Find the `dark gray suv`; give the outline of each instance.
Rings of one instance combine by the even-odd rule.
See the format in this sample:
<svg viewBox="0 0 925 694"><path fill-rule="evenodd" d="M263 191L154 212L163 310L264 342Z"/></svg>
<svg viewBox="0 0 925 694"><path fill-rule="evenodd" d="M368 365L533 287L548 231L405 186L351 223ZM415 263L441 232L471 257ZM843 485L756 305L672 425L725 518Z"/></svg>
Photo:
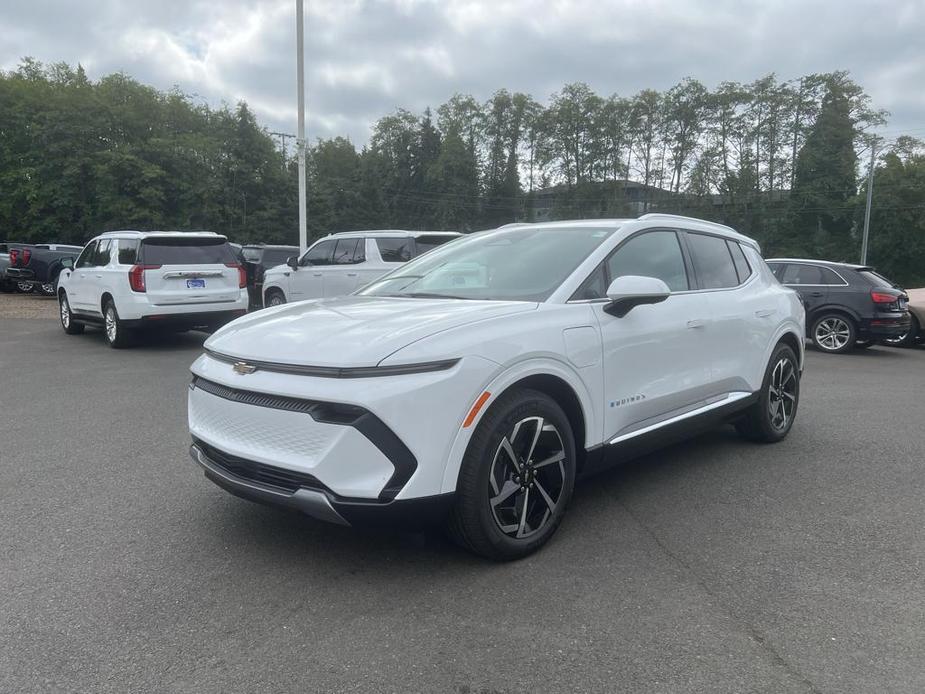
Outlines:
<svg viewBox="0 0 925 694"><path fill-rule="evenodd" d="M769 259L767 263L781 283L797 291L802 298L806 311L807 334L818 350L829 353L842 353L856 347L867 347L879 340L901 335L908 331L911 321L907 308L908 297L903 290L868 266L803 259Z"/></svg>

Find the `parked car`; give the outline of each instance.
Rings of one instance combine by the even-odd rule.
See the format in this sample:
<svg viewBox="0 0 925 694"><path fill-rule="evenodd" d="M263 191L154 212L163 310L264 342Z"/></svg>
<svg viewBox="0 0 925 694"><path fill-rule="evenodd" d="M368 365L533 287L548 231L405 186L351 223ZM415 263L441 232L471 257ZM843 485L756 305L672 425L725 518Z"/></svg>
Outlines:
<svg viewBox="0 0 925 694"><path fill-rule="evenodd" d="M214 329L247 312L247 294L244 268L237 261L225 237L210 232L154 232L121 231L104 233L93 239L83 250L73 267L62 271L58 285L61 324L67 334L80 334L88 324L103 327L108 344L116 349L131 343L135 332L146 328L181 330L195 328Z"/></svg>
<svg viewBox="0 0 925 694"><path fill-rule="evenodd" d="M7 276L20 285L21 290L33 290L48 296L54 296L56 283L61 270L66 266L65 260L75 260L82 250L82 246L59 244L35 244L33 245L24 245L10 252L10 265L7 271Z"/></svg>
<svg viewBox="0 0 925 694"><path fill-rule="evenodd" d="M455 232L431 232L391 230L344 232L330 235L315 242L300 258L293 256L288 259L287 264L270 269L265 273L263 289L264 306L272 306L307 299L340 296L350 293L423 253L461 236Z"/></svg>
<svg viewBox="0 0 925 694"><path fill-rule="evenodd" d="M909 347L925 342L925 305L925 288L905 290L909 298L907 306L911 318L910 329L904 333L883 339L884 343L892 346Z"/></svg>
<svg viewBox="0 0 925 694"><path fill-rule="evenodd" d="M550 538L562 520L577 476L724 421L733 421L744 437L767 442L781 441L790 431L797 413L803 357L804 310L797 294L777 283L752 240L725 226L672 215L650 214L635 220L589 220L523 225L469 235L413 260L351 296L278 306L238 319L211 336L192 368L188 407L193 456L210 480L239 496L299 510L317 518L343 524L446 521L455 539L473 551L494 559L516 559L537 549Z"/></svg>
<svg viewBox="0 0 925 694"><path fill-rule="evenodd" d="M843 353L856 347L865 349L879 340L900 335L908 331L910 326L910 317L906 307L908 297L902 289L876 272L873 267L807 259L769 259L768 264L781 283L799 292L806 308L808 336L819 351L830 353Z"/></svg>
<svg viewBox="0 0 925 694"><path fill-rule="evenodd" d="M20 281L9 276L7 271L11 264L11 256L16 256L22 248L32 245L18 242L2 242L0 245L0 290L7 292L13 291L32 292L32 286L31 282Z"/></svg>
<svg viewBox="0 0 925 694"><path fill-rule="evenodd" d="M250 244L242 246L243 263L247 274L248 286L251 308L261 308L263 304L263 285L265 273L270 268L285 265L289 257L298 256L299 250L298 246L278 245Z"/></svg>

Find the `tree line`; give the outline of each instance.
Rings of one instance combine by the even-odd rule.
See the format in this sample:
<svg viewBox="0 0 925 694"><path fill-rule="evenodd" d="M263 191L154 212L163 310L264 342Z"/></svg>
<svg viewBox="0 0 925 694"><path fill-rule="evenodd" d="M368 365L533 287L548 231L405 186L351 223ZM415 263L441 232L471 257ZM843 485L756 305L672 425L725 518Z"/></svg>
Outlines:
<svg viewBox="0 0 925 694"><path fill-rule="evenodd" d="M663 91L647 89L631 96L601 96L584 83L567 84L543 104L527 94L500 89L484 103L462 93L421 114L400 109L379 119L361 149L344 137L318 140L308 149L309 231L312 236L348 229L385 228L476 230L520 220L633 216L648 211L681 213L727 223L760 241L767 253L857 261L865 193L859 162L875 142L869 132L884 125L887 114L874 108L868 95L843 71L783 81L771 74L748 84L725 82L711 90L692 78ZM295 242L296 170L291 151L285 156L245 104L214 109L179 91L160 92L118 73L90 82L80 66L43 65L27 58L17 70L0 74L0 236L78 242L106 228L209 228L239 241ZM925 159L920 141L904 137L879 143L869 260L909 286L925 285Z"/></svg>

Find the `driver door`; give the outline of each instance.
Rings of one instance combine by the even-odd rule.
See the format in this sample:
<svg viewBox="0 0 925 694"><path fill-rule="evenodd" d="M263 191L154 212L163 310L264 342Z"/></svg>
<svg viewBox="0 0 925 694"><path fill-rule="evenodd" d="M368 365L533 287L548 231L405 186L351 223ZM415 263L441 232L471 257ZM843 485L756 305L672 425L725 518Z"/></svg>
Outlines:
<svg viewBox="0 0 925 694"><path fill-rule="evenodd" d="M299 262L299 269L290 273L289 278L289 301L298 301L324 297L324 268L331 266L336 239L329 239L320 241L307 250Z"/></svg>
<svg viewBox="0 0 925 694"><path fill-rule="evenodd" d="M702 294L690 292L689 268L676 231L663 229L642 231L622 243L600 266L579 292L602 294L615 278L628 275L655 277L665 282L672 292L668 299L658 304L636 306L621 318L607 313L608 301L595 301L592 305L600 325L603 347L604 411L604 431L605 443L624 437L677 415L708 397L711 388L712 362L706 339L711 322L709 305Z"/></svg>

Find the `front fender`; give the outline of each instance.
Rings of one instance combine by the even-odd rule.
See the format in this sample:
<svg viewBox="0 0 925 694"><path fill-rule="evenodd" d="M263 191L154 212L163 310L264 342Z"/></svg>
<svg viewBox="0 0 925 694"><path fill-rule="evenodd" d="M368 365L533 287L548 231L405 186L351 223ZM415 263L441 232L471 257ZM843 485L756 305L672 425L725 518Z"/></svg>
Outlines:
<svg viewBox="0 0 925 694"><path fill-rule="evenodd" d="M600 408L594 407L592 397L586 384L576 369L566 362L550 357L534 357L505 367L488 381L479 392L474 395L472 405L485 392L489 392L490 396L484 403L469 427L464 427L462 420L448 454L442 487L443 493L455 491L462 461L471 438L481 419L494 402L513 385L526 378L536 375L546 375L558 377L572 388L580 403L585 423L585 437L586 447L600 442L602 427L599 414ZM467 415L471 406L466 411Z"/></svg>

